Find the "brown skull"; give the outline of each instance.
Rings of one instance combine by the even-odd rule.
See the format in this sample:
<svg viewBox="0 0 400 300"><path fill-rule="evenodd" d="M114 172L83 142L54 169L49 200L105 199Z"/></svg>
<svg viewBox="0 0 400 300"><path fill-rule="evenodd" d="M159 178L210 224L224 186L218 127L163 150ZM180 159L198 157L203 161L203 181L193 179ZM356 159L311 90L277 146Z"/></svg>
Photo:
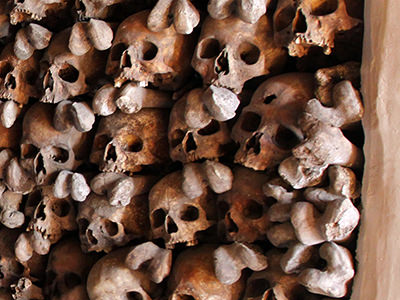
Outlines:
<svg viewBox="0 0 400 300"><path fill-rule="evenodd" d="M256 170L263 170L276 165L291 154L291 149L303 140L302 132L297 123L304 109L306 102L313 97L313 79L312 74L300 73L289 73L272 77L259 86L253 96L250 104L244 108L238 120L232 130L232 137L236 142L240 143L240 147L235 156L235 162Z"/></svg>
<svg viewBox="0 0 400 300"><path fill-rule="evenodd" d="M216 214L214 206L214 198L208 189L199 197L192 199L186 196L182 190L182 184L183 178L181 172L177 171L166 176L154 185L149 195L149 202L150 220L153 238L163 238L167 248L174 248L175 244L184 243L188 246L192 246L198 243L197 233L207 229L215 223L216 218Z"/></svg>
<svg viewBox="0 0 400 300"><path fill-rule="evenodd" d="M119 111L110 116L104 117L101 119L94 141L90 161L98 165L102 171L110 171L125 172L123 171L135 172L140 170L142 166L158 164L162 164L170 160L167 153L168 145L167 135L168 111L161 109L142 109L138 113L126 114Z"/></svg>
<svg viewBox="0 0 400 300"><path fill-rule="evenodd" d="M1 249L0 266L0 288L9 288L9 286L17 281L19 277L21 277L24 271L24 267L16 260L14 252L14 245L19 233L18 231L8 229L3 227L0 231L0 245Z"/></svg>
<svg viewBox="0 0 400 300"><path fill-rule="evenodd" d="M221 20L216 20L209 17L204 22L200 38L192 60L192 65L195 69L202 76L204 85L214 85L231 89L237 94L241 92L244 83L249 79L281 70L285 63L286 59L285 51L276 45L273 39L272 27L268 20L267 16L263 15L255 24L249 24L234 16Z"/></svg>
<svg viewBox="0 0 400 300"><path fill-rule="evenodd" d="M154 84L154 86L169 90L176 90L185 82L191 73L190 60L194 46L194 42L192 36L177 34L173 26L159 32L152 32L147 27L147 23L148 11L142 11L127 18L119 25L108 59L106 73L115 77L115 86L121 86L124 82L128 80Z"/></svg>

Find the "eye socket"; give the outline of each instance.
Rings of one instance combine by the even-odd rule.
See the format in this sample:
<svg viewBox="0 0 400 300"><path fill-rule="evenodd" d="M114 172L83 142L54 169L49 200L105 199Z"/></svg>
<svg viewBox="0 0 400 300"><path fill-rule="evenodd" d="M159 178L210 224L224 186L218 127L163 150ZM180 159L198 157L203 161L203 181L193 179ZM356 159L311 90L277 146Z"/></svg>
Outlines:
<svg viewBox="0 0 400 300"><path fill-rule="evenodd" d="M179 300L196 300L193 296L189 295L178 295L177 298Z"/></svg>
<svg viewBox="0 0 400 300"><path fill-rule="evenodd" d="M275 30L278 32L281 31L289 26L292 22L295 16L296 12L293 6L286 6L286 7L279 11L279 13L275 16L274 21Z"/></svg>
<svg viewBox="0 0 400 300"><path fill-rule="evenodd" d="M254 200L249 200L246 204L243 210L243 214L246 218L253 219L258 219L262 217L263 215L263 206Z"/></svg>
<svg viewBox="0 0 400 300"><path fill-rule="evenodd" d="M194 206L189 205L184 208L184 209L181 213L180 218L181 220L190 222L193 221L197 220L199 217L199 212L198 208Z"/></svg>
<svg viewBox="0 0 400 300"><path fill-rule="evenodd" d="M207 38L209 39L202 40L199 46L199 57L203 59L207 59L215 57L217 57L221 50L221 48L220 44L218 40L213 38Z"/></svg>
<svg viewBox="0 0 400 300"><path fill-rule="evenodd" d="M257 130L261 122L261 116L253 112L245 112L245 113L242 118L241 129L248 132L253 132Z"/></svg>
<svg viewBox="0 0 400 300"><path fill-rule="evenodd" d="M51 208L51 211L59 217L64 217L68 215L70 211L71 207L69 203L67 201L60 199L54 202Z"/></svg>
<svg viewBox="0 0 400 300"><path fill-rule="evenodd" d="M150 42L146 41L144 41L141 46L141 54L139 58L140 59L147 61L149 61L155 58L158 52L158 47L154 44Z"/></svg>
<svg viewBox="0 0 400 300"><path fill-rule="evenodd" d="M106 220L108 219L104 220L104 228L108 235L111 236L115 236L119 232L118 228L118 224L110 220Z"/></svg>
<svg viewBox="0 0 400 300"><path fill-rule="evenodd" d="M123 147L124 150L130 152L140 152L143 148L143 141L138 137L134 135L128 135L130 136L126 136L125 143Z"/></svg>
<svg viewBox="0 0 400 300"><path fill-rule="evenodd" d="M112 47L112 48L110 51L110 59L113 61L118 61L121 59L122 53L129 47L125 44L123 43L119 43Z"/></svg>
<svg viewBox="0 0 400 300"><path fill-rule="evenodd" d="M176 147L180 144L181 144L185 136L185 132L181 130L178 129L172 132L170 141L171 147L175 148Z"/></svg>
<svg viewBox="0 0 400 300"><path fill-rule="evenodd" d="M151 220L154 228L157 228L161 226L165 223L166 215L165 211L162 209L158 209L154 211L153 211Z"/></svg>
<svg viewBox="0 0 400 300"><path fill-rule="evenodd" d="M64 280L65 286L69 289L71 289L78 285L82 284L82 280L80 276L78 274L70 272L69 272L64 275Z"/></svg>
<svg viewBox="0 0 400 300"><path fill-rule="evenodd" d="M10 73L13 69L13 68L9 62L4 61L0 61L0 78L2 78L4 79L8 73Z"/></svg>
<svg viewBox="0 0 400 300"><path fill-rule="evenodd" d="M199 130L198 133L199 135L206 136L211 135L217 133L220 129L220 125L218 121L214 120L212 120L207 126Z"/></svg>
<svg viewBox="0 0 400 300"><path fill-rule="evenodd" d="M128 300L143 300L143 296L140 293L133 291L129 292L128 291L126 295Z"/></svg>
<svg viewBox="0 0 400 300"><path fill-rule="evenodd" d="M312 3L310 3L311 9L311 14L317 16L322 16L330 14L337 10L338 6L338 0L315 0L311 1L307 1Z"/></svg>
<svg viewBox="0 0 400 300"><path fill-rule="evenodd" d="M61 68L58 72L58 75L61 79L70 83L73 83L77 81L79 76L79 72L75 67L70 64L66 63L64 63Z"/></svg>
<svg viewBox="0 0 400 300"><path fill-rule="evenodd" d="M240 56L241 59L245 64L250 65L256 64L260 56L260 51L258 47L251 43L247 42L242 42L244 43L241 43L238 49Z"/></svg>
<svg viewBox="0 0 400 300"><path fill-rule="evenodd" d="M291 149L301 142L301 141L294 132L287 128L281 125L280 125L275 136L273 141L276 146L284 150L289 150Z"/></svg>
<svg viewBox="0 0 400 300"><path fill-rule="evenodd" d="M58 163L65 163L68 161L69 157L69 152L66 150L62 148L58 147L51 147L49 153L50 158L54 161Z"/></svg>

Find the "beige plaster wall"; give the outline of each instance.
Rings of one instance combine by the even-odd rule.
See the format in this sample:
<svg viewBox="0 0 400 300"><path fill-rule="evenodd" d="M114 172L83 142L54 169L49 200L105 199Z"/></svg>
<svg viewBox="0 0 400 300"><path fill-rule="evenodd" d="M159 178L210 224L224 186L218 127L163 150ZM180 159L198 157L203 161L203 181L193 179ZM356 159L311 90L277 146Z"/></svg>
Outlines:
<svg viewBox="0 0 400 300"><path fill-rule="evenodd" d="M363 123L366 137L365 152L366 161L362 195L363 203L363 210L361 222L361 228L357 251L358 271L353 288L352 300L400 300L400 294L400 0L366 0L364 46L362 76L362 89L366 110L365 117Z"/></svg>

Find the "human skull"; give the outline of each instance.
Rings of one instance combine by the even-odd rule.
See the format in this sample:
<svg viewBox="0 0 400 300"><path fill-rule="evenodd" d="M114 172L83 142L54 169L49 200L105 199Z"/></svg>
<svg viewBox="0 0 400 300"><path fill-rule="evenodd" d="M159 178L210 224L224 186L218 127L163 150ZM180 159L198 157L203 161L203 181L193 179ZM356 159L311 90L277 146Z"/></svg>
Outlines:
<svg viewBox="0 0 400 300"><path fill-rule="evenodd" d="M147 27L147 18L150 11L142 11L131 16L124 20L119 26L109 55L106 69L106 73L114 77L116 86L121 86L126 80L148 83L162 89L175 90L181 87L191 73L190 60L192 51L194 47L194 41L192 36L178 34L175 30L173 26L159 32L152 32Z"/></svg>
<svg viewBox="0 0 400 300"><path fill-rule="evenodd" d="M205 230L212 226L216 220L216 214L214 204L214 199L209 189L206 189L202 195L196 198L191 199L185 195L182 188L183 177L181 171L177 171L167 175L156 184L152 188L149 195L149 206L151 227L153 238L163 238L167 248L172 248L179 243L184 243L188 246L192 246L198 243L198 238L197 233Z"/></svg>
<svg viewBox="0 0 400 300"><path fill-rule="evenodd" d="M335 35L340 32L351 30L362 23L360 19L352 17L349 13L352 7L348 5L346 0L308 0L300 1L298 5L294 0L278 0L277 7L273 17L274 22L275 40L278 44L289 48L289 54L293 56L304 56L308 51L311 46L318 46L323 48L325 54L330 54L335 45Z"/></svg>
<svg viewBox="0 0 400 300"><path fill-rule="evenodd" d="M101 196L91 193L85 201L79 204L79 209L77 217L77 221L79 228L79 234L82 249L86 252L95 251L99 252L104 251L109 252L116 246L121 246L136 238L147 237L149 228L148 221L148 213L147 194L143 195L133 196L129 204L125 206L112 206L106 196Z"/></svg>
<svg viewBox="0 0 400 300"><path fill-rule="evenodd" d="M303 134L297 123L305 107L307 101L313 97L313 79L312 74L300 73L289 73L270 78L260 85L252 97L250 104L243 109L239 118L232 129L232 138L241 145L235 156L235 162L256 170L264 170L267 168L274 167L291 154L291 149L303 140Z"/></svg>
<svg viewBox="0 0 400 300"><path fill-rule="evenodd" d="M90 157L90 161L98 165L101 171L134 172L140 171L143 166L162 164L169 161L169 157L166 149L168 149L167 131L168 125L168 111L163 109L149 109L141 109L138 113L128 114L118 111L109 116L101 118L98 129L96 133Z"/></svg>
<svg viewBox="0 0 400 300"><path fill-rule="evenodd" d="M218 20L208 17L204 22L198 44L194 53L192 60L192 65L195 69L202 76L204 85L214 85L229 88L239 95L245 82L250 79L258 76L267 75L281 70L286 62L286 54L284 50L276 45L273 39L272 27L268 20L267 16L263 15L255 24L246 23L237 17L232 16L222 20Z"/></svg>
<svg viewBox="0 0 400 300"><path fill-rule="evenodd" d="M223 284L216 277L214 269L214 258L213 254L216 247L215 245L205 244L201 246L187 249L180 253L174 263L173 268L168 283L168 290L172 293L169 299L174 300L194 299L197 300L235 300L239 299L244 288L244 281L243 276L239 280L232 284Z"/></svg>
<svg viewBox="0 0 400 300"><path fill-rule="evenodd" d="M50 298L56 300L89 300L86 290L86 281L87 275L95 261L95 256L82 253L78 239L70 238L61 241L51 250L48 261L46 271L46 275L45 294Z"/></svg>
<svg viewBox="0 0 400 300"><path fill-rule="evenodd" d="M248 242L253 242L261 239L265 239L270 223L267 213L269 207L268 198L262 193L262 185L268 180L268 176L243 167L236 167L234 170L234 179L232 189L218 196L217 204L218 210L218 226L219 234L229 241Z"/></svg>
<svg viewBox="0 0 400 300"><path fill-rule="evenodd" d="M46 102L57 103L63 100L70 99L76 96L87 93L91 84L94 84L97 78L104 70L105 52L99 51L92 47L87 53L80 56L72 54L68 47L71 27L55 35L40 62L41 68L41 76L44 93L41 99L42 102Z"/></svg>
<svg viewBox="0 0 400 300"><path fill-rule="evenodd" d="M21 22L28 21L39 21L46 17L50 14L55 14L58 12L63 10L68 7L68 0L14 0L14 7L10 14L10 20L11 24L15 25Z"/></svg>
<svg viewBox="0 0 400 300"><path fill-rule="evenodd" d="M222 156L226 154L232 142L227 124L216 120L212 119L210 123L202 128L192 128L187 125L184 116L185 110L188 104L197 98L201 97L202 89L194 89L175 103L175 104L171 111L168 132L169 147L170 157L175 161L177 160L185 163L195 161L201 159L214 159Z"/></svg>
<svg viewBox="0 0 400 300"><path fill-rule="evenodd" d="M73 170L79 166L87 155L88 147L88 134L77 131L73 126L65 131L58 131L52 126L53 118L54 106L47 104L37 102L28 109L24 116L23 123L23 135L21 141L21 162L30 174L36 179L36 183L40 185L49 183L56 175L59 170Z"/></svg>
<svg viewBox="0 0 400 300"><path fill-rule="evenodd" d="M14 101L20 104L27 104L30 97L35 98L39 98L40 94L37 86L38 82L37 78L39 71L39 62L37 54L33 55L28 59L24 60L19 59L15 56L12 43L8 43L2 51L0 57L0 96L2 99L6 99Z"/></svg>

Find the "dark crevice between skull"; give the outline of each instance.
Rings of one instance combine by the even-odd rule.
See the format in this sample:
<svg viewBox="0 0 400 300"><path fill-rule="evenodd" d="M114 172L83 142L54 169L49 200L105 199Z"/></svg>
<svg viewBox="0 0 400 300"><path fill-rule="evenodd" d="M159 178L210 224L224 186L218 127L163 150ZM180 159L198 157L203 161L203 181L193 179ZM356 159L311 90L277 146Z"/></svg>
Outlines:
<svg viewBox="0 0 400 300"><path fill-rule="evenodd" d="M192 133L189 133L185 144L185 150L187 153L191 151L193 151L197 149L197 146Z"/></svg>
<svg viewBox="0 0 400 300"><path fill-rule="evenodd" d="M127 292L126 296L128 300L143 300L143 298L141 294L137 292L133 291L129 292Z"/></svg>
<svg viewBox="0 0 400 300"><path fill-rule="evenodd" d="M237 233L238 231L238 227L234 221L232 219L230 213L227 213L225 217L225 225L227 232L232 233Z"/></svg>
<svg viewBox="0 0 400 300"><path fill-rule="evenodd" d="M110 57L112 61L117 61L121 59L123 53L127 50L128 46L126 44L122 43L119 43L112 47L112 48L110 52Z"/></svg>
<svg viewBox="0 0 400 300"><path fill-rule="evenodd" d="M311 14L317 16L322 16L330 14L337 10L338 6L338 0L319 0L315 1L311 1Z"/></svg>
<svg viewBox="0 0 400 300"><path fill-rule="evenodd" d="M249 282L248 283L246 296L250 298L253 298L262 296L267 290L271 288L270 285L266 279L260 278L258 279L256 279Z"/></svg>
<svg viewBox="0 0 400 300"><path fill-rule="evenodd" d="M172 218L168 217L167 218L167 233L170 234L174 233L178 231L178 228L176 224L173 220Z"/></svg>
<svg viewBox="0 0 400 300"><path fill-rule="evenodd" d="M224 49L219 55L216 60L215 63L215 73L219 75L228 75L230 70L229 69L229 63L228 56L228 52Z"/></svg>
<svg viewBox="0 0 400 300"><path fill-rule="evenodd" d="M279 32L290 26L295 16L296 12L295 8L292 6L287 6L284 8L276 15L274 24L276 33L277 32Z"/></svg>
<svg viewBox="0 0 400 300"><path fill-rule="evenodd" d="M246 151L248 151L251 149L253 150L254 154L259 154L261 149L260 146L260 139L263 134L260 132L259 132L255 134L247 141L246 146Z"/></svg>
<svg viewBox="0 0 400 300"><path fill-rule="evenodd" d="M230 206L226 201L220 201L217 203L217 207L218 215L219 219L221 219L228 213Z"/></svg>
<svg viewBox="0 0 400 300"><path fill-rule="evenodd" d="M9 62L3 61L1 62L0 63L0 78L4 79L7 75L9 73L13 70L13 68Z"/></svg>

